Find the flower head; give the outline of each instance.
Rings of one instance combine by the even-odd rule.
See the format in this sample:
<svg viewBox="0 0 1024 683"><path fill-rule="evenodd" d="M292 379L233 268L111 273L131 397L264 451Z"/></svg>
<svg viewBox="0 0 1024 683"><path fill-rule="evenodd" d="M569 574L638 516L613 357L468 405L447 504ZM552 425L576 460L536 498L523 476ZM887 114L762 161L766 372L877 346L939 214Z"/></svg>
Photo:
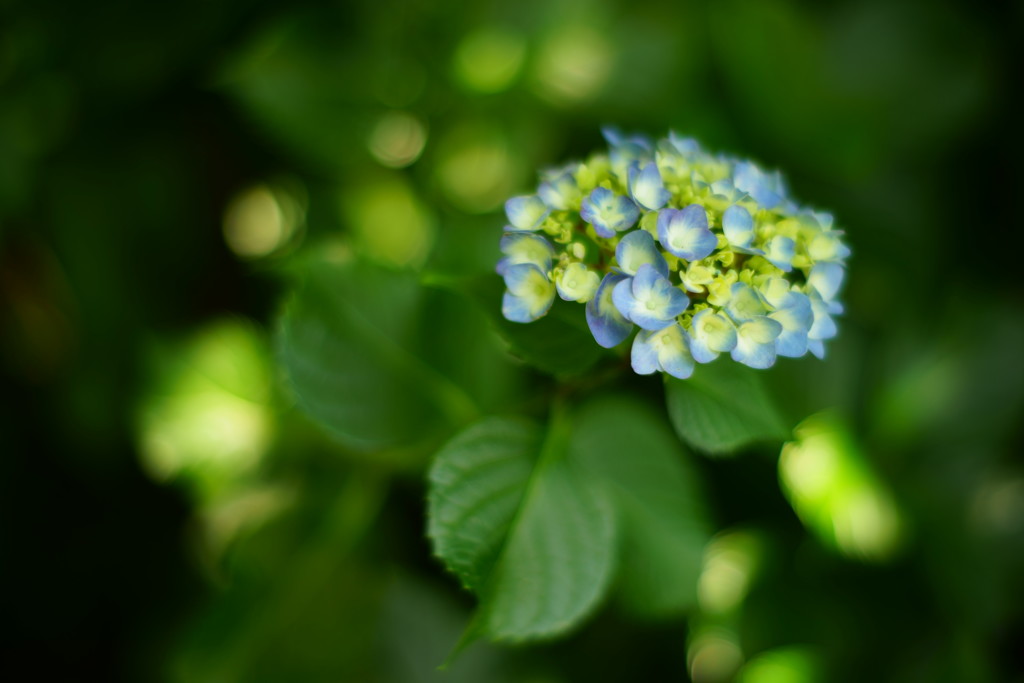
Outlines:
<svg viewBox="0 0 1024 683"><path fill-rule="evenodd" d="M609 151L545 173L535 194L514 197L505 204L508 221L497 268L507 284L502 310L508 319L526 323L546 314L556 297L586 305L586 321L599 346L611 348L623 343L638 328L630 351L633 369L642 375L661 371L680 378L689 377L696 364L712 362L723 354L754 369L772 367L777 357L824 356L825 342L838 334L834 317L843 311L839 298L850 253L831 215L801 207L791 198L779 171L765 171L752 162L705 152L695 140L672 134L658 141L605 128Z"/></svg>

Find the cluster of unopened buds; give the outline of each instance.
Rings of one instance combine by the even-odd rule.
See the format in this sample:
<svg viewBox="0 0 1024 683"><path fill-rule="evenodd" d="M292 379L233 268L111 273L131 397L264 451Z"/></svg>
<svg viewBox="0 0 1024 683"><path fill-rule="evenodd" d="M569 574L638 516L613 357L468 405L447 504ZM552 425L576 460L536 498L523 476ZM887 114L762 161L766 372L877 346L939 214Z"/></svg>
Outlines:
<svg viewBox="0 0 1024 683"><path fill-rule="evenodd" d="M632 368L641 375L662 371L684 380L692 374L695 363L709 363L724 353L752 368L769 368L778 357L824 356L824 342L838 333L832 316L842 312L839 293L849 252L829 215L801 207L790 198L778 172L767 173L751 162L705 152L695 141L671 134L658 142L605 129L609 152L543 174L536 194L511 198L506 204L507 220L497 270L506 283L502 314L511 321L527 323L546 315L557 296L586 305L586 320L597 343L607 349L621 344L639 327L631 348Z"/></svg>

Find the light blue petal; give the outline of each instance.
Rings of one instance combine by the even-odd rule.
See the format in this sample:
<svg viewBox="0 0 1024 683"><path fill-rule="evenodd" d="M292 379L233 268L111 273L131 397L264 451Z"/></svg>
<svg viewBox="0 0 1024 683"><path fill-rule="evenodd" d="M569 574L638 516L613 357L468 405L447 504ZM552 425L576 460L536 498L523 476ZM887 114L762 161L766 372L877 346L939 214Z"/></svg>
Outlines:
<svg viewBox="0 0 1024 683"><path fill-rule="evenodd" d="M636 230L625 235L619 243L616 249L616 260L622 271L629 275L635 275L640 267L644 264L651 264L662 276L667 277L669 272L668 266L652 236L644 230Z"/></svg>
<svg viewBox="0 0 1024 683"><path fill-rule="evenodd" d="M825 351L824 342L819 339L808 339L808 350L815 356L820 359L825 359Z"/></svg>
<svg viewBox="0 0 1024 683"><path fill-rule="evenodd" d="M751 287L745 283L737 282L732 285L730 290L731 294L730 299L725 309L735 322L740 323L765 315L767 309L760 295Z"/></svg>
<svg viewBox="0 0 1024 683"><path fill-rule="evenodd" d="M531 231L537 229L549 213L549 209L539 197L535 195L514 197L506 201L505 208L509 221L515 229Z"/></svg>
<svg viewBox="0 0 1024 683"><path fill-rule="evenodd" d="M679 289L671 284L669 280L661 275L649 264L643 264L634 278L616 285L613 294L613 301L620 312L637 325L646 330L659 330L671 325L676 316L682 313L689 305L689 298Z"/></svg>
<svg viewBox="0 0 1024 683"><path fill-rule="evenodd" d="M668 137L670 142L677 152L685 158L691 159L698 155L701 150L699 144L695 139L682 137L673 131L670 131Z"/></svg>
<svg viewBox="0 0 1024 683"><path fill-rule="evenodd" d="M618 232L625 231L634 225L639 216L639 208L627 197L617 195L607 188L597 187L583 201L581 207L581 217L593 226L598 235L607 238L613 237Z"/></svg>
<svg viewBox="0 0 1024 683"><path fill-rule="evenodd" d="M737 331L737 344L731 353L733 359L750 367L760 369L766 369L774 364L776 357L776 340L782 332L782 325L776 321L764 316L742 323Z"/></svg>
<svg viewBox="0 0 1024 683"><path fill-rule="evenodd" d="M810 303L805 295L797 293L791 293L787 299L788 306L772 312L769 317L782 325L782 332L776 340L776 348L778 355L789 357L801 357L807 352L807 345L808 331L812 324L813 316Z"/></svg>
<svg viewBox="0 0 1024 683"><path fill-rule="evenodd" d="M655 162L650 162L641 169L638 165L630 165L628 172L628 183L630 195L636 204L643 208L650 210L657 210L666 204L671 197L671 193L664 187L661 175Z"/></svg>
<svg viewBox="0 0 1024 683"><path fill-rule="evenodd" d="M840 264L832 262L814 264L808 277L807 283L817 291L826 302L831 301L838 293L844 277L844 269Z"/></svg>
<svg viewBox="0 0 1024 683"><path fill-rule="evenodd" d="M697 363L705 364L714 360L719 357L719 352L713 350L709 348L703 339L691 335L690 340L690 349L692 357Z"/></svg>
<svg viewBox="0 0 1024 683"><path fill-rule="evenodd" d="M531 286L537 276L547 280L546 275L535 264L525 263L508 266L505 270L504 279L506 287L512 292L518 296Z"/></svg>
<svg viewBox="0 0 1024 683"><path fill-rule="evenodd" d="M702 363L709 362L715 358L721 352L728 352L735 348L737 336L735 327L726 317L717 313L710 309L705 309L695 314L691 322L690 332L691 350L695 360Z"/></svg>
<svg viewBox="0 0 1024 683"><path fill-rule="evenodd" d="M658 213L657 227L659 240L664 248L675 256L691 261L703 259L712 253L717 245L717 239L708 227L706 211L698 204L692 204L681 210L664 209Z"/></svg>
<svg viewBox="0 0 1024 683"><path fill-rule="evenodd" d="M505 318L513 322L527 323L535 319L532 315L530 307L526 300L507 291L503 294L502 309L502 313Z"/></svg>
<svg viewBox="0 0 1024 683"><path fill-rule="evenodd" d="M777 173L769 175L764 172L754 164L750 162L741 162L736 164L734 170L733 181L737 189L751 196L762 208L769 209L774 208L782 202L785 196L785 191L782 185L781 178Z"/></svg>
<svg viewBox="0 0 1024 683"><path fill-rule="evenodd" d="M831 317L828 304L816 295L809 298L813 315L813 322L808 333L809 338L813 340L820 340L829 339L835 337L838 332L836 324Z"/></svg>
<svg viewBox="0 0 1024 683"><path fill-rule="evenodd" d="M646 375L653 374L659 370L658 355L657 351L651 341L652 335L657 333L641 330L634 340L631 351L631 364L633 369L637 374Z"/></svg>
<svg viewBox="0 0 1024 683"><path fill-rule="evenodd" d="M748 210L740 205L733 205L724 210L722 221L724 234L731 245L735 247L748 248L753 240L754 236L753 219Z"/></svg>
<svg viewBox="0 0 1024 683"><path fill-rule="evenodd" d="M765 258L770 261L773 265L785 272L790 272L792 269L792 263L795 253L795 242L790 238L780 235L776 235L769 242L765 250Z"/></svg>
<svg viewBox="0 0 1024 683"><path fill-rule="evenodd" d="M552 245L543 236L527 232L511 232L503 235L499 244L501 252L506 255L498 263L496 269L498 273L503 275L508 266L528 263L532 263L545 272L550 269L554 252Z"/></svg>
<svg viewBox="0 0 1024 683"><path fill-rule="evenodd" d="M572 173L566 172L548 181L542 183L538 188L538 194L542 200L551 210L570 210L579 198L580 191Z"/></svg>
<svg viewBox="0 0 1024 683"><path fill-rule="evenodd" d="M610 273L605 275L594 297L586 305L586 317L588 325L597 343L604 348L611 348L622 342L632 332L633 326L617 309L612 300L612 294L616 285L628 278L619 274Z"/></svg>
<svg viewBox="0 0 1024 683"><path fill-rule="evenodd" d="M678 324L656 334L659 364L664 372L679 379L687 379L692 375L694 368L694 359L691 354L689 341L682 327Z"/></svg>

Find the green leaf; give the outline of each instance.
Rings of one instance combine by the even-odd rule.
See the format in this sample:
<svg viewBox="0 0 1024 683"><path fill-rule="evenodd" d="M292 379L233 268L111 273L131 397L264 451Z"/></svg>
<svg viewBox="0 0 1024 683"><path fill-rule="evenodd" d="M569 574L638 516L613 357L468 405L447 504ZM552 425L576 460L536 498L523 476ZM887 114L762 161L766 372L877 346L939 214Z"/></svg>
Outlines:
<svg viewBox="0 0 1024 683"><path fill-rule="evenodd" d="M592 367L605 352L594 340L586 323L584 306L556 299L549 313L539 320L529 323L518 323L507 320L501 315L501 301L504 288L500 278L492 275L474 280L468 287L470 294L480 303L498 331L508 344L511 353L531 365L547 373L557 375L573 375L582 373Z"/></svg>
<svg viewBox="0 0 1024 683"><path fill-rule="evenodd" d="M705 509L700 496L697 476L684 451L668 426L651 407L632 399L617 396L594 399L575 415L569 449L570 457L608 486L621 519L623 541L619 587L625 606L644 616L663 616L684 611L694 603L704 547L709 535Z"/></svg>
<svg viewBox="0 0 1024 683"><path fill-rule="evenodd" d="M542 446L538 427L514 419L489 418L465 430L441 450L430 473L429 531L436 553L481 599L475 628L479 634L500 640L518 641L556 636L574 626L595 607L610 585L615 557L615 520L607 495L565 457L565 425L556 419Z"/></svg>
<svg viewBox="0 0 1024 683"><path fill-rule="evenodd" d="M703 451L714 454L727 454L756 441L780 440L786 437L786 431L777 409L762 385L756 371L734 362L724 361L698 366L692 377L684 381L666 377L666 396L669 415L676 432L688 443Z"/></svg>
<svg viewBox="0 0 1024 683"><path fill-rule="evenodd" d="M313 262L307 266L305 282L287 306L279 326L278 355L301 409L330 430L342 443L356 450L375 450L414 441L447 422L458 423L474 416L475 408L463 391L417 358L417 314L423 294L412 274L390 271L359 263L333 264Z"/></svg>

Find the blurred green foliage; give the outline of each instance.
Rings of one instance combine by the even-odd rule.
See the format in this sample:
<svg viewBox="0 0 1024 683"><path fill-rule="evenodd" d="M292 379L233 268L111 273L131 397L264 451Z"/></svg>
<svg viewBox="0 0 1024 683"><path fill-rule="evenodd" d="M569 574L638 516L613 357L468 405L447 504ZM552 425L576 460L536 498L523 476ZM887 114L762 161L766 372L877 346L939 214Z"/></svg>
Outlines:
<svg viewBox="0 0 1024 683"><path fill-rule="evenodd" d="M47 680L296 681L923 681L1023 681L1024 603L1024 287L1012 264L1022 242L1015 211L1022 147L1015 108L1021 8L1009 3L754 0L630 3L613 0L424 3L414 1L97 3L0 1L0 367L6 407L0 411L4 677ZM680 387L664 412L657 379L621 376L571 316L502 331L493 276L503 200L533 183L535 170L589 153L605 122L658 135L670 128L786 171L797 197L834 211L854 250L841 332L827 359L783 362L762 377L787 429L827 408L825 446L808 446L807 423L781 472L776 423L751 426L745 403L719 401L721 424L747 426L753 447L729 459L703 459L665 435L687 404ZM431 555L424 506L431 454L480 415L518 415L541 424L552 394L578 402L592 442L566 446L573 469L558 476L605 481L621 548L606 570L613 598L584 606L593 616L561 641L526 648L474 644L444 672L435 672L469 623L474 601ZM892 552L866 553L857 530L834 525L865 497L900 520ZM697 450L732 450L713 430L688 437ZM820 478L822 453L852 474ZM617 440L633 430L648 440L632 454ZM698 486L696 509L668 492ZM538 502L571 506L572 488Z"/></svg>

